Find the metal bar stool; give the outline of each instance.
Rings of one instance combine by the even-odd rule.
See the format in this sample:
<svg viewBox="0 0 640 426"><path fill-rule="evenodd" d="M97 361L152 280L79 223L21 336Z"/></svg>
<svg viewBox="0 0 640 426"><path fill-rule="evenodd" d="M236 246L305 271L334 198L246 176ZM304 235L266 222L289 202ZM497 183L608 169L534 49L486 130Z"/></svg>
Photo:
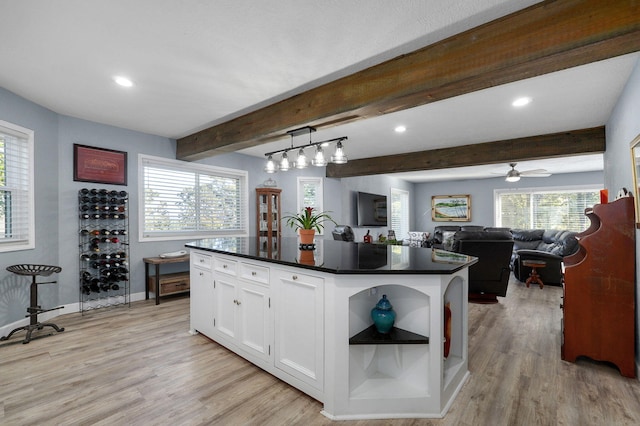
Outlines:
<svg viewBox="0 0 640 426"><path fill-rule="evenodd" d="M38 285L43 284L50 284L57 283L57 281L41 282L36 282L37 276L48 276L54 273L58 273L62 270L59 266L42 265L23 264L21 265L13 265L6 268L10 272L20 275L32 276L32 282L30 288L30 305L27 309L28 315L25 316L30 318L30 324L25 326L19 327L13 330L6 336L0 338L1 341L8 340L16 331L24 330L28 331L22 344L27 344L31 339L32 332L35 330L41 330L45 327L52 327L58 332L63 332L65 328L61 328L54 324L46 322L40 323L37 318L38 314L64 308L62 306L50 309L43 309L38 304Z"/></svg>

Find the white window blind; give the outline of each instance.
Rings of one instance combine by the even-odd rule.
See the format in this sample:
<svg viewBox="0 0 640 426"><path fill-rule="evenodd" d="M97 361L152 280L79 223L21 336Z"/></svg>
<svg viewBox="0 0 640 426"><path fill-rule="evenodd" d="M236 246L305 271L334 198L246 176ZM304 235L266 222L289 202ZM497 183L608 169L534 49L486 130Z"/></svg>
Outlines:
<svg viewBox="0 0 640 426"><path fill-rule="evenodd" d="M34 135L33 131L0 120L0 252L29 249L35 248L35 233L33 175L33 153Z"/></svg>
<svg viewBox="0 0 640 426"><path fill-rule="evenodd" d="M140 211L141 219L140 240L178 239L213 236L232 236L248 235L248 203L247 172L243 171L141 155L139 161L142 174L140 196L142 203Z"/></svg>
<svg viewBox="0 0 640 426"><path fill-rule="evenodd" d="M298 187L297 204L297 212L301 212L303 208L310 207L314 208L315 212L320 212L324 211L323 204L323 182L322 178L304 177L298 177L297 180ZM321 235L325 233L324 228L317 234ZM331 223L324 223L325 226Z"/></svg>
<svg viewBox="0 0 640 426"><path fill-rule="evenodd" d="M407 239L409 230L409 192L392 188L391 191L391 229L395 231L396 237L399 240Z"/></svg>
<svg viewBox="0 0 640 426"><path fill-rule="evenodd" d="M495 194L496 208L496 225L516 229L560 229L580 232L586 229L590 224L589 220L584 214L585 209L599 202L599 188L567 188L563 189L535 189L518 191L502 190L496 190Z"/></svg>

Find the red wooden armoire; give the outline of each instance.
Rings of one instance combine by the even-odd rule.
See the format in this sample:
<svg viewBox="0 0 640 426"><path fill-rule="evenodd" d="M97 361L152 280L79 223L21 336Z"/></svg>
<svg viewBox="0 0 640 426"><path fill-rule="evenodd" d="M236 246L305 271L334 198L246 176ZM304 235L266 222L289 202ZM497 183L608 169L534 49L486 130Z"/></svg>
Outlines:
<svg viewBox="0 0 640 426"><path fill-rule="evenodd" d="M563 316L563 337L561 355L564 360L574 362L578 356L585 356L595 360L610 362L617 366L623 376L635 378L635 226L633 197L624 197L610 203L596 205L585 212L591 222L590 228L578 235L579 251L574 255L565 257Z"/></svg>

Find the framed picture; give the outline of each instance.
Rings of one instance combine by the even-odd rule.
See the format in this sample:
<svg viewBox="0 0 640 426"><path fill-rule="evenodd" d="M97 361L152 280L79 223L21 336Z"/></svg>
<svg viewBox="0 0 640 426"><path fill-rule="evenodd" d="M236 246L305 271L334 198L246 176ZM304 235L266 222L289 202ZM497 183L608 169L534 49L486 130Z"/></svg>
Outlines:
<svg viewBox="0 0 640 426"><path fill-rule="evenodd" d="M127 185L127 153L122 151L100 148L77 144L74 144L74 181L100 183L118 185Z"/></svg>
<svg viewBox="0 0 640 426"><path fill-rule="evenodd" d="M471 221L471 199L470 195L440 195L438 196L432 196L432 221Z"/></svg>
<svg viewBox="0 0 640 426"><path fill-rule="evenodd" d="M631 154L633 170L633 176L634 186L633 193L635 197L634 199L636 214L635 213L636 228L640 228L640 204L639 200L640 192L639 182L640 176L640 134L635 139L631 141L630 148L631 146Z"/></svg>

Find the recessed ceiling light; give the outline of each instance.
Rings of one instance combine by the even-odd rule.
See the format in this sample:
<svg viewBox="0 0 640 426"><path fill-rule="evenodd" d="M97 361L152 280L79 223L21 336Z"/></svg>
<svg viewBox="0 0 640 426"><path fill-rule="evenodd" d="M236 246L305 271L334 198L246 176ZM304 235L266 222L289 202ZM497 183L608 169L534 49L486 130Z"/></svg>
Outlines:
<svg viewBox="0 0 640 426"><path fill-rule="evenodd" d="M395 132L400 133L402 133L406 131L406 127L402 125L400 125L394 128Z"/></svg>
<svg viewBox="0 0 640 426"><path fill-rule="evenodd" d="M516 99L512 102L512 106L516 107L520 107L528 105L531 101L532 99L528 97L521 97Z"/></svg>
<svg viewBox="0 0 640 426"><path fill-rule="evenodd" d="M121 76L116 76L115 75L114 80L118 85L125 87L131 87L133 86L133 82L129 79L125 77Z"/></svg>

